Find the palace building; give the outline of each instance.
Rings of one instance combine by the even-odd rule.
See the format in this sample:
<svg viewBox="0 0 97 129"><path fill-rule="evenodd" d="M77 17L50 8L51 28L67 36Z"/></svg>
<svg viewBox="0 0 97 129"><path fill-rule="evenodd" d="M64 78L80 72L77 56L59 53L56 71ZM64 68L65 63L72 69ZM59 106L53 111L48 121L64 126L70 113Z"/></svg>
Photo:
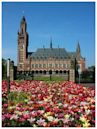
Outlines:
<svg viewBox="0 0 97 129"><path fill-rule="evenodd" d="M28 36L27 29L27 23L25 17L23 17L20 23L20 31L18 33L18 59L17 70L20 71L30 71L37 75L48 75L50 71L52 75L65 75L70 72L71 68L73 71L75 68L75 60L77 65L77 67L78 65L82 72L83 71L85 70L85 58L82 57L81 54L80 44L78 42L75 52L69 52L64 49L66 48L53 48L52 42L52 38L50 42L50 47L48 48L42 47L44 48L39 48L35 51L37 52L28 52L29 34Z"/></svg>

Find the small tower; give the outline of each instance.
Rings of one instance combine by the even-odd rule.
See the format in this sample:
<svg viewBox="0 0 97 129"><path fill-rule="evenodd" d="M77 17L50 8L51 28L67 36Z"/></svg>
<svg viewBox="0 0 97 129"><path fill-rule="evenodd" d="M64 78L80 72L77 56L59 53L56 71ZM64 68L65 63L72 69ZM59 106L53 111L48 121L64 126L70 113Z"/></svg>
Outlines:
<svg viewBox="0 0 97 129"><path fill-rule="evenodd" d="M50 47L52 50L52 38L51 36L50 43Z"/></svg>
<svg viewBox="0 0 97 129"><path fill-rule="evenodd" d="M18 71L24 71L25 69L25 63L27 58L28 46L28 38L27 29L27 25L25 17L23 15L23 17L20 23L20 31L18 33L18 61L17 68L18 66Z"/></svg>

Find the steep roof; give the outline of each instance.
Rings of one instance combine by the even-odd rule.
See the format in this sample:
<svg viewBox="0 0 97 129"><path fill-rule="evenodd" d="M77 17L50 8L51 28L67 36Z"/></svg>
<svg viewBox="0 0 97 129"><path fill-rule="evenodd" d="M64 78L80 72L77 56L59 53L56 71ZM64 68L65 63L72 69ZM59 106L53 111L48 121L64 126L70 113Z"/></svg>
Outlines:
<svg viewBox="0 0 97 129"><path fill-rule="evenodd" d="M69 56L72 58L76 58L76 52L68 52Z"/></svg>
<svg viewBox="0 0 97 129"><path fill-rule="evenodd" d="M45 60L49 58L62 59L73 59L77 58L75 59L83 58L80 54L78 57L77 52L68 52L64 49L66 48L39 48L39 50L38 48L36 52L30 52L28 53L28 57L31 57L36 60L41 59L41 60Z"/></svg>
<svg viewBox="0 0 97 129"><path fill-rule="evenodd" d="M58 58L62 59L66 59L70 58L68 52L63 48L39 48L41 49L37 49L37 51L33 53L32 53L31 57L34 59L47 59L51 57L52 58L60 59Z"/></svg>

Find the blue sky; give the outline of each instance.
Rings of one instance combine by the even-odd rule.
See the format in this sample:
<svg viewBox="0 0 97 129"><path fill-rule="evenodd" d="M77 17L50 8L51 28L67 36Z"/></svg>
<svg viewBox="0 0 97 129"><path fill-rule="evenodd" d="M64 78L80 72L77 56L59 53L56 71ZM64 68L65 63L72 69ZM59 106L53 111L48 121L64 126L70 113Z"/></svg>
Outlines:
<svg viewBox="0 0 97 129"><path fill-rule="evenodd" d="M81 49L82 56L86 58L86 66L90 66L95 64L95 3L91 2L39 2L15 2L10 2L12 3L7 2L3 2L2 5L2 57L6 59L10 58L15 61L15 64L17 64L17 33L20 28L20 22L22 18L23 14L26 18L27 24L27 31L29 35L29 51L36 51L37 48L41 48L44 46L43 45L48 48L50 43L50 37L52 37L53 47L57 48L59 44L59 48L64 48L68 51L74 51L76 50L77 42L79 41Z"/></svg>

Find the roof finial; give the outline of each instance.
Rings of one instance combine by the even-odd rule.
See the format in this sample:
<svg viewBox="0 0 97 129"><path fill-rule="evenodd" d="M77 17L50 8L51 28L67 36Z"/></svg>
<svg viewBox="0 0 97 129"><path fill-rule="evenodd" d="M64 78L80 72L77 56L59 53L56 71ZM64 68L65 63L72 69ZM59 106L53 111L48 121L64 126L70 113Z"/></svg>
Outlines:
<svg viewBox="0 0 97 129"><path fill-rule="evenodd" d="M50 47L52 50L52 36L50 39Z"/></svg>

